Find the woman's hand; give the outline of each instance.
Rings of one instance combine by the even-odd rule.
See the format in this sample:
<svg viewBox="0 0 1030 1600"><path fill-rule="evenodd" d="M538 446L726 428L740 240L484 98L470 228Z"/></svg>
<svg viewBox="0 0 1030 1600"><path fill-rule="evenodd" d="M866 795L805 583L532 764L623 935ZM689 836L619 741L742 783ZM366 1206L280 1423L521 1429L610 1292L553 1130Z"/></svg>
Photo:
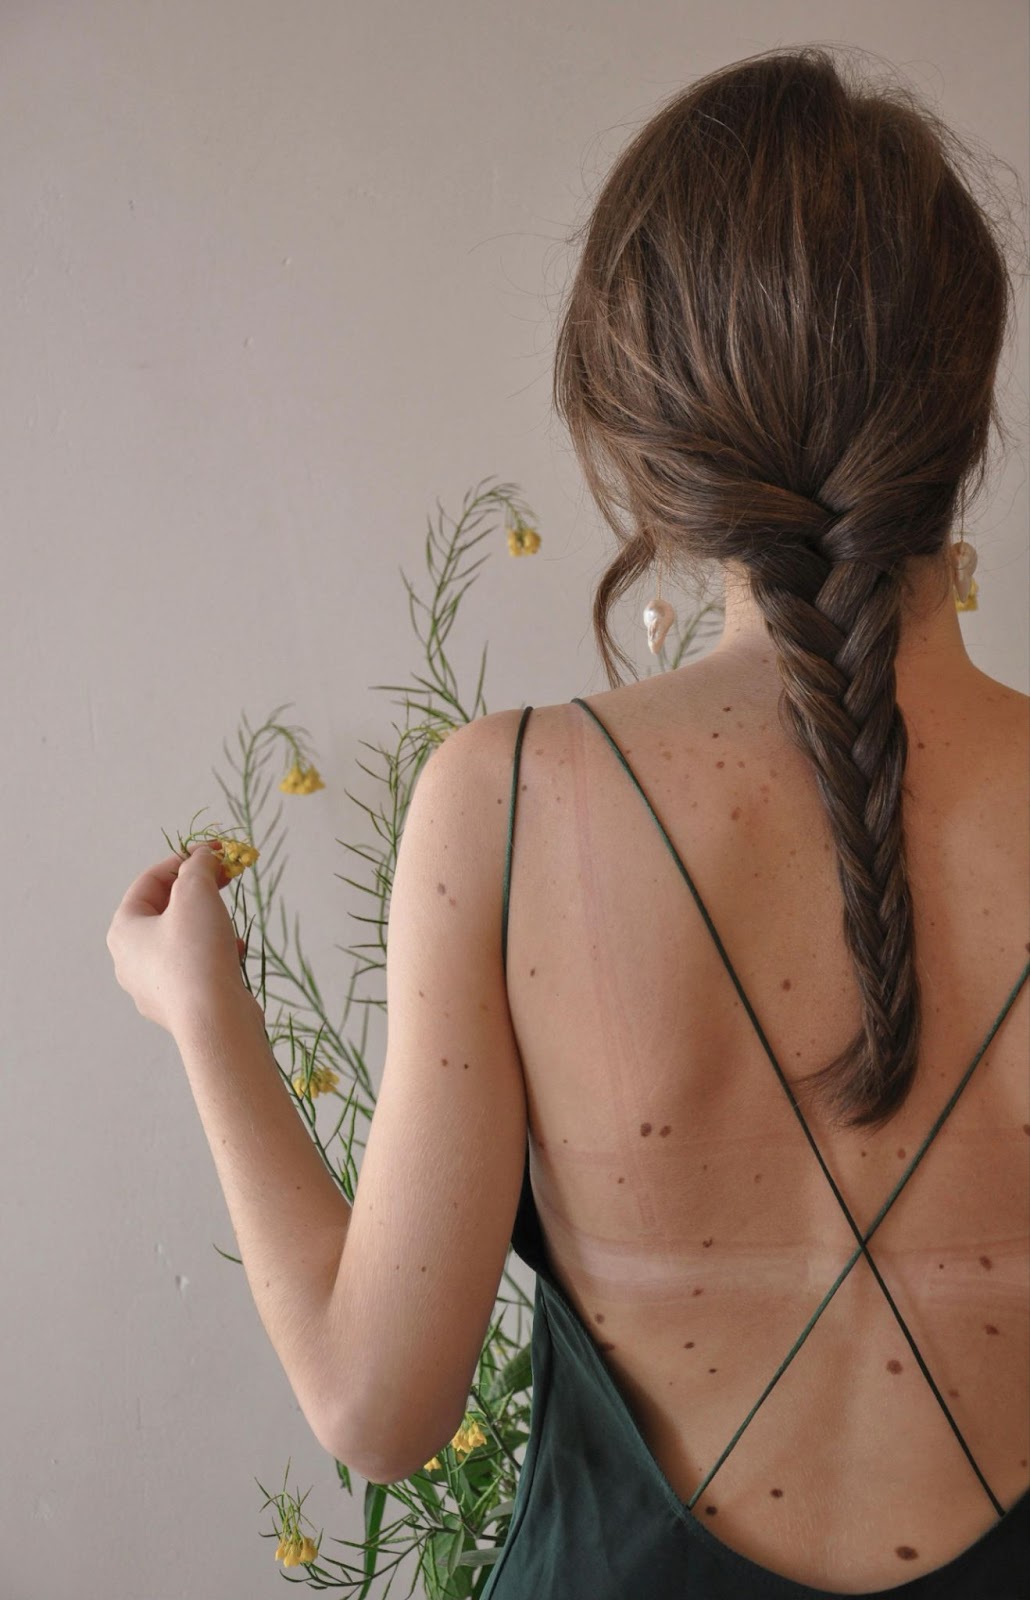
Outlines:
<svg viewBox="0 0 1030 1600"><path fill-rule="evenodd" d="M116 980L132 997L140 1014L173 1034L183 1020L210 1006L213 1001L248 993L240 969L244 942L237 937L229 914L219 893L231 881L217 855L221 843L204 839L191 844L186 858L173 854L144 872L130 884L111 922L106 941L114 962Z"/></svg>

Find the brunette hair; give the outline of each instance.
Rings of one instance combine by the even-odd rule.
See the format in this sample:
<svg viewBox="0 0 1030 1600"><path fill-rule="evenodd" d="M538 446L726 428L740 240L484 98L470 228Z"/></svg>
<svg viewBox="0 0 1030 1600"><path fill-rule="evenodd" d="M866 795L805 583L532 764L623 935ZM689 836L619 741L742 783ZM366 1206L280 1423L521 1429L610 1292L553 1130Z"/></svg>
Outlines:
<svg viewBox="0 0 1030 1600"><path fill-rule="evenodd" d="M1014 295L1001 229L961 175L977 164L969 148L903 85L869 86L817 46L754 55L700 79L663 106L620 154L575 242L586 233L557 334L553 395L594 497L620 546L593 595L593 628L611 687L622 682L613 660L632 665L609 633L609 609L655 560L704 578L706 561L739 563L767 624L782 685L778 713L791 739L810 760L836 844L845 934L860 988L863 1024L843 1051L808 1077L845 1127L880 1126L901 1107L913 1082L922 1026L901 811L908 736L896 699L895 660L911 558L937 558L943 604L950 593L945 545L960 489L984 482L991 426L1010 439L993 388Z"/></svg>

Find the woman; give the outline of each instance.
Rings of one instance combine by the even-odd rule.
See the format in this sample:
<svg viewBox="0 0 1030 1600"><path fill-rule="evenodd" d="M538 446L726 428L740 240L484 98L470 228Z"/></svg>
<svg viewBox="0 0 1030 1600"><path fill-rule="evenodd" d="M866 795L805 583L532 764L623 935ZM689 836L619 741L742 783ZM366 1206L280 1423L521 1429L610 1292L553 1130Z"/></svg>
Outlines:
<svg viewBox="0 0 1030 1600"><path fill-rule="evenodd" d="M506 1547L485 1593L493 1600L899 1594L1000 1600L1028 1592L1027 1218L1028 1214L1028 698L977 670L964 648L956 606L976 591L953 552L964 490L982 484L1012 285L996 230L962 178L958 141L903 91L864 88L817 48L760 55L708 76L664 107L616 162L590 218L559 336L554 391L594 494L622 547L598 586L593 615L611 690L519 718L505 930L508 995L525 1076L531 1153L513 1244L538 1273L533 1427ZM607 622L610 605L639 577L716 570L725 578L726 626L718 648L688 667L622 686Z"/></svg>

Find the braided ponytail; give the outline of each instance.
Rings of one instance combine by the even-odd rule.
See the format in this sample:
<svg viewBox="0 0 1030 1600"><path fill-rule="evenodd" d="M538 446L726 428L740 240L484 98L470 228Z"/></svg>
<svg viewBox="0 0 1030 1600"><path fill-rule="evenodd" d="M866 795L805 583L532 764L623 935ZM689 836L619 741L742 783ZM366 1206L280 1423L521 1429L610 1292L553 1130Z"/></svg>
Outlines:
<svg viewBox="0 0 1030 1600"><path fill-rule="evenodd" d="M897 575L857 560L834 561L811 550L778 563L778 573L751 573L752 593L763 614L777 652L777 666L783 686L780 714L795 745L810 759L836 847L838 874L843 896L843 928L861 993L862 1027L842 1052L812 1077L823 1086L836 1112L855 1125L885 1120L904 1101L916 1069L921 1029L913 911L905 860L902 799L908 734L895 698L895 662L902 610L902 585Z"/></svg>
<svg viewBox="0 0 1030 1600"><path fill-rule="evenodd" d="M958 174L969 151L903 87L873 91L846 81L826 49L807 47L749 58L704 78L673 100L643 128L614 166L591 215L558 335L553 392L595 499L620 546L594 592L593 627L611 686L619 685L615 660L632 667L608 629L611 607L660 557L702 584L713 561L742 565L775 647L784 730L811 764L836 846L844 929L861 996L862 1024L854 1039L811 1079L846 1126L880 1126L903 1104L917 1070L921 1017L902 807L908 736L895 694L895 666L910 560L941 559L961 485L983 480L991 426L1008 438L993 387L1014 290L994 227Z"/></svg>

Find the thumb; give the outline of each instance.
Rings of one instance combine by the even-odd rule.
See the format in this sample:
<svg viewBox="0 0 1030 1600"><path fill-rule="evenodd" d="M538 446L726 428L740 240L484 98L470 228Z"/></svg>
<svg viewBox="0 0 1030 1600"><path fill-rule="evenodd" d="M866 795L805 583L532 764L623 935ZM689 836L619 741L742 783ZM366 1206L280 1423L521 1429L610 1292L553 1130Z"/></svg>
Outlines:
<svg viewBox="0 0 1030 1600"><path fill-rule="evenodd" d="M203 839L192 842L188 848L189 857L200 855L213 861L220 887L224 887L229 881L221 855L222 849L222 841Z"/></svg>

